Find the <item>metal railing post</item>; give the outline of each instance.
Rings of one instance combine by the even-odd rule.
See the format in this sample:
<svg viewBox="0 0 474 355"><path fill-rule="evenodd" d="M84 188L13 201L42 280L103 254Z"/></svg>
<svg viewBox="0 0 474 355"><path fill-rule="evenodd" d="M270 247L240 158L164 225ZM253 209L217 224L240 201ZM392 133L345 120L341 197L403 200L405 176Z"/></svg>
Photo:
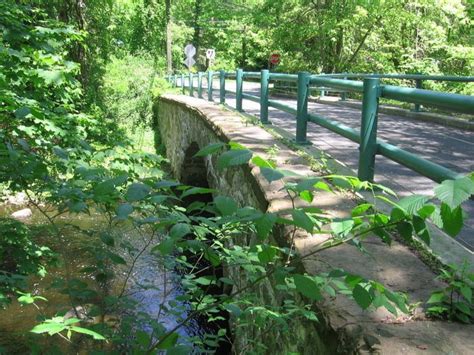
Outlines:
<svg viewBox="0 0 474 355"><path fill-rule="evenodd" d="M269 96L268 92L269 82L269 70L261 70L260 91L260 120L262 124L267 124L269 123L268 118L268 100Z"/></svg>
<svg viewBox="0 0 474 355"><path fill-rule="evenodd" d="M236 74L236 107L237 111L241 112L243 111L242 106L242 101L243 81L243 70L241 69L237 69Z"/></svg>
<svg viewBox="0 0 474 355"><path fill-rule="evenodd" d="M197 90L198 94L198 98L203 98L202 93L202 78L203 74L202 72L198 72L198 86Z"/></svg>
<svg viewBox="0 0 474 355"><path fill-rule="evenodd" d="M311 144L307 139L307 126L308 106L309 84L310 74L306 72L298 72L297 93L297 99L296 132L296 144Z"/></svg>
<svg viewBox="0 0 474 355"><path fill-rule="evenodd" d="M208 88L207 86L208 101L213 101L213 73L210 69L208 72L207 78L207 82Z"/></svg>
<svg viewBox="0 0 474 355"><path fill-rule="evenodd" d="M184 78L184 74L181 74L181 84L182 92L184 95L185 91L185 87Z"/></svg>
<svg viewBox="0 0 474 355"><path fill-rule="evenodd" d="M377 151L377 134L378 112L378 108L380 92L380 78L367 78L363 80L363 99L360 137L358 177L364 181L374 181L375 159Z"/></svg>
<svg viewBox="0 0 474 355"><path fill-rule="evenodd" d="M173 88L177 86L177 76L175 73L173 76L172 82L172 86Z"/></svg>
<svg viewBox="0 0 474 355"><path fill-rule="evenodd" d="M219 74L220 84L220 96L219 94L220 101L219 99L220 104L224 104L225 102L225 72L224 70L220 70Z"/></svg>
<svg viewBox="0 0 474 355"><path fill-rule="evenodd" d="M347 97L346 96L347 92L346 91L342 91L341 94L341 101L346 101ZM343 76L345 77L342 79L347 80L347 76Z"/></svg>
<svg viewBox="0 0 474 355"><path fill-rule="evenodd" d="M193 96L194 92L193 87L193 74L191 73L189 73L189 84L188 82L189 90L189 95L192 96Z"/></svg>
<svg viewBox="0 0 474 355"><path fill-rule="evenodd" d="M422 89L422 79L416 79L415 82L416 88L418 89ZM420 112L421 110L421 108L420 104L414 104L414 112Z"/></svg>

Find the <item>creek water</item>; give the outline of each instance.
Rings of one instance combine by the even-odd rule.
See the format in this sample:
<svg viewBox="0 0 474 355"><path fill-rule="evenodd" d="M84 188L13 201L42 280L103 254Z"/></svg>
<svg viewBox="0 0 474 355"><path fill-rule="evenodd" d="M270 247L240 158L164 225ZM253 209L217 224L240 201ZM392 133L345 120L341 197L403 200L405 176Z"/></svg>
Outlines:
<svg viewBox="0 0 474 355"><path fill-rule="evenodd" d="M121 237L114 250L127 261L127 265L111 266L114 276L105 286L99 287L91 273L83 272L84 267L90 266L93 261L91 257L91 247L101 243L98 237L92 237L78 231L77 227L86 230L98 230L104 226L104 220L98 215L65 215L58 218L58 226L73 225L63 229L60 237L48 233L46 229L38 234L38 242L49 247L59 255L60 265L48 268L48 275L42 279L30 276L28 292L45 297L48 302L38 301L36 305L23 306L15 301L0 313L0 353L16 354L31 353L31 342L39 343L42 348L51 348L52 344L60 344L58 350L68 353L87 353L98 343L87 340L73 346L57 336L40 336L28 332L38 323L38 316L52 317L59 312L64 313L72 309L70 296L54 286L75 278L90 288L97 290L98 298L96 302L102 303L107 297L122 294L135 305L132 310L117 309L113 318L120 319L125 314L136 321L131 327L151 334L151 328L143 319L144 314L150 320L158 322L169 330L177 324L180 315L163 312L163 305L168 306L181 292L176 283L176 275L166 270L156 256L151 253L150 248L157 244L159 237L138 231L130 225L122 224L117 232ZM38 211L33 211L33 216L23 221L28 225L37 227L48 223ZM179 334L188 337L199 335L200 329L196 323L179 329ZM0 217L9 217L13 211L20 209L18 206L0 205Z"/></svg>

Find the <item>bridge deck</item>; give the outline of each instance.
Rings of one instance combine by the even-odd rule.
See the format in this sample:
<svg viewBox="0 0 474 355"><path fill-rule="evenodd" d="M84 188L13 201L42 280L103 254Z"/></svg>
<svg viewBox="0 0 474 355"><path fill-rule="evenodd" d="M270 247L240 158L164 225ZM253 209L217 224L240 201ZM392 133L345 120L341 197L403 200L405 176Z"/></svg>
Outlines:
<svg viewBox="0 0 474 355"><path fill-rule="evenodd" d="M399 147L458 172L463 173L474 171L474 132L443 126L433 123L419 121L395 115L379 114L378 129L378 137ZM400 165L381 156L377 156L375 168L375 181L391 188L401 196L406 196L410 194L431 194L436 183ZM356 171L358 163L358 145L316 124L308 123L308 138L318 149L322 150L334 158L344 163L350 168ZM358 109L349 107L337 106L309 102L307 111L339 121L359 131L361 113ZM456 239L469 250L474 251L474 201L467 201L463 206L469 216L462 231ZM295 134L296 121L293 115L269 107L269 120L276 126ZM243 99L243 110L249 114L259 117L259 103ZM257 96L259 95L259 83L244 82L244 92ZM273 98L271 98L296 108L296 100L284 98ZM235 108L235 95L227 94L226 103L230 106ZM235 90L235 82L228 80L226 84L226 90ZM219 81L214 81L213 88L219 88ZM218 89L214 93L214 100L218 101ZM203 89L203 96L207 97L206 93ZM203 87L207 86L203 80Z"/></svg>

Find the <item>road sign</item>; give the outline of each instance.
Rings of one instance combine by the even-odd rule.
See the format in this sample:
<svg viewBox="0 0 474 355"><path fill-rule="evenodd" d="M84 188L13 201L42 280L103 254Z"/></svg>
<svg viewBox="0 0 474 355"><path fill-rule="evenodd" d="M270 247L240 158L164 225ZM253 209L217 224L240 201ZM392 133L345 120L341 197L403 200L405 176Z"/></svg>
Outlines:
<svg viewBox="0 0 474 355"><path fill-rule="evenodd" d="M184 62L184 63L188 68L189 70L196 62L192 57L188 57Z"/></svg>
<svg viewBox="0 0 474 355"><path fill-rule="evenodd" d="M278 53L272 53L270 56L269 60L271 64L276 65L278 65L280 62L280 54Z"/></svg>
<svg viewBox="0 0 474 355"><path fill-rule="evenodd" d="M206 54L206 58L210 60L214 60L215 58L215 49L207 49Z"/></svg>
<svg viewBox="0 0 474 355"><path fill-rule="evenodd" d="M196 53L196 49L192 44L188 44L184 49L184 52L187 57L193 57Z"/></svg>
<svg viewBox="0 0 474 355"><path fill-rule="evenodd" d="M196 62L193 58L193 57L196 53L196 48L191 44L189 44L184 48L184 52L187 58L185 59L184 64L190 69Z"/></svg>

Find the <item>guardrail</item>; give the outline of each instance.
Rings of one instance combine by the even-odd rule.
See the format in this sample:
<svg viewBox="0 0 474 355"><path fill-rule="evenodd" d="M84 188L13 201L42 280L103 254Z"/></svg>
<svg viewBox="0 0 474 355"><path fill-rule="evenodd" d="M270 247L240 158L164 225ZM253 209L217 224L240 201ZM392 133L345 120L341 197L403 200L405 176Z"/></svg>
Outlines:
<svg viewBox="0 0 474 355"><path fill-rule="evenodd" d="M474 114L474 97L466 95L451 94L415 88L411 88L388 85L382 85L379 80L384 77L391 78L405 78L417 80L431 80L474 81L474 77L444 77L439 76L354 74L311 75L306 72L294 74L270 73L267 69L260 72L245 72L238 68L234 74L222 70L218 72L209 71L205 73L167 76L167 80L174 86L181 86L183 94L188 90L190 95L194 97L194 80L197 76L197 93L199 98L203 98L203 79L206 74L207 84L207 99L213 102L213 78L217 76L219 80L219 100L221 104L225 103L226 94L236 94L236 110L242 112L242 104L243 98L260 103L260 120L262 124L268 124L268 108L273 107L296 116L296 132L295 143L300 144L311 144L307 139L307 123L314 123L359 144L359 152L358 177L365 181L373 181L375 169L375 156L378 154L405 166L437 182L449 179L454 179L461 174L383 141L377 140L377 130L379 98L387 98L403 102L433 106L457 112ZM308 113L308 103L309 89L311 84L349 92L357 92L362 94L362 105L361 124L359 132L343 124L315 114ZM276 80L296 83L297 93L297 105L296 109L277 101L269 99L269 84L271 80ZM251 95L243 92L243 82L245 78L260 79L260 96ZM236 92L226 90L226 78L235 78ZM349 80L347 78L363 76L363 81Z"/></svg>

